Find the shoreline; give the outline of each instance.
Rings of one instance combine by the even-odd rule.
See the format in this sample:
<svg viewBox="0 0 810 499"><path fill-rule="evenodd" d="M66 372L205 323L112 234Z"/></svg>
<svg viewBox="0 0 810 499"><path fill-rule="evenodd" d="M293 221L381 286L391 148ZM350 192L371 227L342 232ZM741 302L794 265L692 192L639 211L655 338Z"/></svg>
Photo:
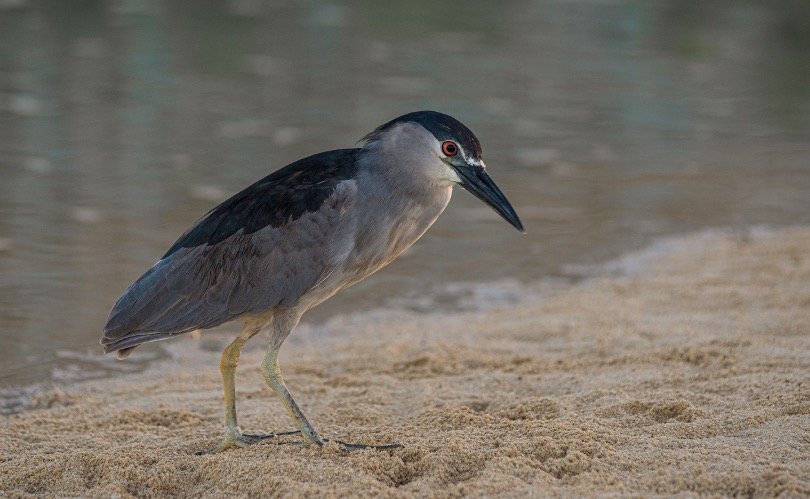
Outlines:
<svg viewBox="0 0 810 499"><path fill-rule="evenodd" d="M670 234L654 238L649 244L626 251L604 262L589 264L564 264L554 276L549 275L527 282L508 277L487 281L452 281L430 287L427 295L417 296L412 292L402 296L394 296L375 306L343 313L319 314L312 318L307 314L288 340L294 342L300 331L313 329L323 332L328 338L330 322L346 316L370 318L390 313L443 314L447 315L470 312L483 312L498 306L514 304L524 300L545 297L576 284L601 276L621 274L624 270L621 261L663 246L686 235L729 234L743 234L753 230L785 230L791 227L754 226L742 231L729 228L709 228L683 234ZM55 358L44 361L52 365L50 378L25 381L13 381L7 386L0 387L0 417L45 407L49 398L58 397L70 385L129 375L147 370L153 365L172 358L168 340L155 343L142 345L137 351L138 355L120 363L113 355L100 354L101 348L96 341L97 353L92 353L85 349L65 349L58 351ZM235 324L226 324L210 330L190 333L198 343L199 348L210 350L222 350L232 338L239 334L240 328ZM16 371L9 371L6 377L18 379ZM26 369L21 365L17 371ZM180 336L186 340L189 335Z"/></svg>
<svg viewBox="0 0 810 499"><path fill-rule="evenodd" d="M514 294L486 310L432 313L385 309L342 315L318 325L303 324L286 342L280 358L290 388L313 423L327 437L366 443L402 443L403 450L343 452L335 444L319 449L267 444L201 457L192 454L220 439L222 409L218 362L228 334L206 332L199 341L188 336L164 343L169 358L155 362L145 371L79 382L76 386L43 394L30 410L4 417L0 441L0 491L12 495L117 495L392 494L406 496L475 494L494 495L695 494L810 495L810 373L810 227L756 228L747 231L713 230L664 239L593 269L572 269L587 277L573 284L537 283L527 298L511 304ZM289 430L292 423L262 381L257 369L263 352L263 335L248 343L237 377L237 401L241 427L247 432Z"/></svg>
<svg viewBox="0 0 810 499"><path fill-rule="evenodd" d="M391 313L403 313L448 315L471 312L485 312L490 309L545 297L577 284L601 277L631 274L638 265L686 237L703 238L714 235L745 238L758 231L768 232L786 230L801 226L783 226L755 225L743 229L726 227L707 228L689 232L663 235L654 238L645 245L627 250L605 261L585 264L562 264L557 273L526 281L508 277L486 281L465 280L448 282L430 287L427 294L419 296L413 293L388 298L370 308L361 308L347 312L322 313L316 308L316 314L307 313L285 344L291 342L304 330L319 330L328 338L331 323L344 317L371 318ZM130 375L150 369L152 365L171 359L170 340L142 345L137 351L138 355L123 362L117 361L114 356L100 353L101 349L96 340L94 353L84 348L63 349L56 352L55 358L44 361L52 366L50 378L25 381L13 381L7 386L0 387L0 417L42 407L49 394L61 394L70 385ZM210 330L193 332L180 337L185 339L192 334L199 348L206 350L222 350L240 331L239 326L232 322ZM17 379L16 371L9 371L7 377ZM639 259L637 264L628 263Z"/></svg>

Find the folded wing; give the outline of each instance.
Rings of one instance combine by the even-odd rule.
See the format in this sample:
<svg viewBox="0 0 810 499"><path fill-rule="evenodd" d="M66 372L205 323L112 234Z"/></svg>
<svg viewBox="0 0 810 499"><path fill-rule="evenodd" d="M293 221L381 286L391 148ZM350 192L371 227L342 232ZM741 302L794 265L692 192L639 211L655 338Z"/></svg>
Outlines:
<svg viewBox="0 0 810 499"><path fill-rule="evenodd" d="M211 328L246 315L255 315L277 307L290 307L334 267L352 241L355 221L350 208L356 197L356 184L352 178L355 168L357 148L323 153L295 162L257 182L210 211L187 231L152 268L131 285L117 301L108 318L101 341L107 352L116 351L122 356L141 343L163 339L197 329Z"/></svg>

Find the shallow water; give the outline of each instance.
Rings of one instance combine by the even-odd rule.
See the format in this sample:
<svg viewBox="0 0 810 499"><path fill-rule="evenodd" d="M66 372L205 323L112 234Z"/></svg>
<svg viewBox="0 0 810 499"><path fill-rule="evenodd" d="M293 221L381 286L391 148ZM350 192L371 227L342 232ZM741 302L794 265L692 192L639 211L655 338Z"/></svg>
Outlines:
<svg viewBox="0 0 810 499"><path fill-rule="evenodd" d="M113 301L203 212L238 189L297 158L326 149L348 147L378 124L407 111L430 108L456 115L478 134L491 172L521 214L529 234L522 236L468 194L459 191L447 212L423 240L389 268L310 313L305 320L317 322L335 313L396 305L415 308L479 306L489 301L518 298L522 283L546 276L576 278L575 266L602 261L659 236L706 227L809 223L810 215L810 10L805 2L483 2L267 2L27 2L0 2L0 342L0 386L79 378L117 364L98 360L100 330ZM141 348L144 360L161 354L160 345ZM495 281L497 286L479 288L463 283Z"/></svg>

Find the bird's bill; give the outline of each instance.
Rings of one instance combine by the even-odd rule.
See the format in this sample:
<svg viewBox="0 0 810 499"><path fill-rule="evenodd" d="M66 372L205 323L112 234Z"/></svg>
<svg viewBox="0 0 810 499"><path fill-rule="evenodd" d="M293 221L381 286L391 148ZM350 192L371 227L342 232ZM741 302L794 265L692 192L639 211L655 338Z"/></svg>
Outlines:
<svg viewBox="0 0 810 499"><path fill-rule="evenodd" d="M455 168L460 178L460 185L488 205L502 217L518 230L525 233L522 223L508 200L482 166L466 164Z"/></svg>

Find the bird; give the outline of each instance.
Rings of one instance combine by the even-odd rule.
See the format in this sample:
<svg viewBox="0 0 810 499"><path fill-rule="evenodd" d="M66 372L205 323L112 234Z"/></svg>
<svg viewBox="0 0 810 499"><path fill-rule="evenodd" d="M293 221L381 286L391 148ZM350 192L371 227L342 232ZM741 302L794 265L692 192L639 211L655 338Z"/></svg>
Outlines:
<svg viewBox="0 0 810 499"><path fill-rule="evenodd" d="M116 352L119 359L127 357L139 345L239 320L242 332L223 350L220 363L225 405L225 433L219 445L202 453L214 453L235 447L244 447L279 435L301 434L305 445L323 446L326 441L312 426L284 384L278 360L279 350L305 312L391 263L426 232L448 205L454 186L461 186L486 204L523 234L524 226L509 201L487 172L480 142L473 132L454 117L435 111L415 111L383 123L357 142L359 147L327 151L303 158L267 175L207 212L180 236L167 252L119 297L108 316L101 340L105 353ZM298 431L257 435L242 433L237 421L235 394L235 372L244 344L266 328L270 334L269 347L260 367L264 378L298 427ZM349 448L365 448L369 446L338 441Z"/></svg>

